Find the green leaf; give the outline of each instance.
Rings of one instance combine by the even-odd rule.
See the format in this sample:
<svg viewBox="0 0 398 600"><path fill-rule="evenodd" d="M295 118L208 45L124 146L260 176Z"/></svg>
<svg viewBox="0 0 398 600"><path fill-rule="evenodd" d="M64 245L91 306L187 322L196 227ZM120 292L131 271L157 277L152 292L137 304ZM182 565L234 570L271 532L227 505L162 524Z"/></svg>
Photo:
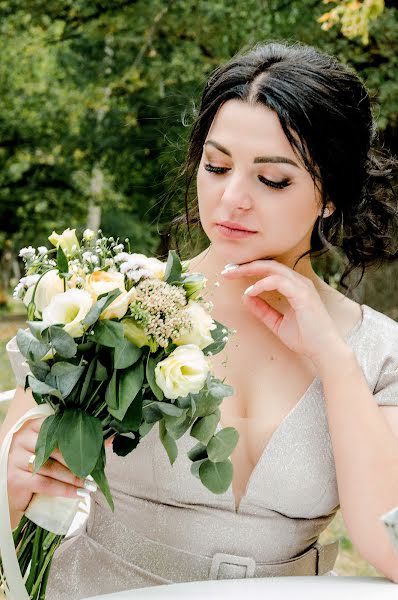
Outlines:
<svg viewBox="0 0 398 600"><path fill-rule="evenodd" d="M78 346L72 337L60 326L53 325L48 328L49 341L50 340L52 346L58 355L64 358L71 358L75 356L77 352Z"/></svg>
<svg viewBox="0 0 398 600"><path fill-rule="evenodd" d="M136 448L140 441L140 437L138 434L134 437L130 437L129 435L125 435L117 434L114 438L112 443L113 451L119 456L126 456ZM132 433L131 436L135 436Z"/></svg>
<svg viewBox="0 0 398 600"><path fill-rule="evenodd" d="M84 373L84 366L76 365L67 362L61 361L53 365L50 372L47 376L46 381L47 384L59 390L63 398L66 398L71 392Z"/></svg>
<svg viewBox="0 0 398 600"><path fill-rule="evenodd" d="M33 377L32 375L28 375L28 380L29 386L34 394L39 394L37 395L43 396L47 395L54 396L62 400L62 395L60 391L54 387Z"/></svg>
<svg viewBox="0 0 398 600"><path fill-rule="evenodd" d="M123 326L118 322L113 321L106 319L97 322L93 330L94 333L91 337L92 340L101 345L115 348L123 344L124 340L123 330Z"/></svg>
<svg viewBox="0 0 398 600"><path fill-rule="evenodd" d="M169 250L168 257L165 270L164 281L170 284L177 283L181 282L182 264L175 250Z"/></svg>
<svg viewBox="0 0 398 600"><path fill-rule="evenodd" d="M162 401L164 397L163 391L159 387L156 382L155 375L155 370L157 363L156 359L152 357L150 353L148 353L148 357L146 365L146 377L152 391L157 399L157 400Z"/></svg>
<svg viewBox="0 0 398 600"><path fill-rule="evenodd" d="M212 337L214 341L203 349L203 353L207 356L210 352L214 355L222 351L227 343L222 340L228 335L222 330L227 328L223 324L213 319L214 323L216 324L216 328L210 331Z"/></svg>
<svg viewBox="0 0 398 600"><path fill-rule="evenodd" d="M98 360L96 362L96 369L94 375L94 380L99 381L105 381L108 379L108 375L106 367Z"/></svg>
<svg viewBox="0 0 398 600"><path fill-rule="evenodd" d="M144 379L144 369L142 361L140 361L127 369L119 371L117 394L117 408L109 408L109 412L116 418L122 421L128 409L142 387Z"/></svg>
<svg viewBox="0 0 398 600"><path fill-rule="evenodd" d="M205 389L197 394L193 395L195 403L195 408L194 417L202 417L207 416L215 412L221 403L223 398L218 398L213 396Z"/></svg>
<svg viewBox="0 0 398 600"><path fill-rule="evenodd" d="M57 268L60 276L67 274L69 269L68 262L68 261L64 252L60 245L59 245L57 249L56 260L57 264Z"/></svg>
<svg viewBox="0 0 398 600"><path fill-rule="evenodd" d="M165 415L164 420L166 427L168 433L176 440L180 438L188 430L192 423L192 418L184 412L180 417L172 417Z"/></svg>
<svg viewBox="0 0 398 600"><path fill-rule="evenodd" d="M40 360L48 353L51 348L50 344L41 342L34 337L31 332L26 331L19 329L16 335L16 339L17 345L22 355L26 358L33 362L36 362Z"/></svg>
<svg viewBox="0 0 398 600"><path fill-rule="evenodd" d="M99 318L101 314L121 293L121 289L115 289L107 293L102 294L98 296L97 300L93 305L85 317L82 322L83 325L90 326L94 324Z"/></svg>
<svg viewBox="0 0 398 600"><path fill-rule="evenodd" d="M97 418L77 409L66 409L62 416L58 429L58 440L59 448L70 470L77 476L84 479L95 468L103 445L103 434L101 421Z"/></svg>
<svg viewBox="0 0 398 600"><path fill-rule="evenodd" d="M122 344L116 347L114 353L114 369L125 369L133 365L140 357L142 353L140 349L125 338L124 337Z"/></svg>
<svg viewBox="0 0 398 600"><path fill-rule="evenodd" d="M220 411L218 408L214 413L198 419L196 421L191 428L190 435L195 438L201 442L205 445L207 445L214 434L217 428L218 423L220 418Z"/></svg>
<svg viewBox="0 0 398 600"><path fill-rule="evenodd" d="M168 433L166 429L164 421L160 421L159 426L159 434L160 440L164 447L168 455L169 460L172 465L175 461L178 454L178 449L177 445L175 441Z"/></svg>
<svg viewBox="0 0 398 600"><path fill-rule="evenodd" d="M118 409L118 381L117 383L118 375L118 371L115 370L112 375L112 377L106 389L105 395L105 399L106 403L110 409Z"/></svg>
<svg viewBox="0 0 398 600"><path fill-rule="evenodd" d="M43 336L43 335L49 327L49 324L42 321L27 321L27 324L31 332L37 340L41 341L48 342L48 337L47 335Z"/></svg>
<svg viewBox="0 0 398 600"><path fill-rule="evenodd" d="M201 481L205 487L215 494L220 494L225 492L231 484L233 476L233 466L230 460L226 460L222 462L217 462L215 463L209 460L205 460L199 467L199 476Z"/></svg>
<svg viewBox="0 0 398 600"><path fill-rule="evenodd" d="M50 456L57 447L58 445L58 440L57 435L59 424L61 420L61 415L59 414L49 416L44 420L40 429L36 444L35 451L36 454L34 472L36 473L46 463Z"/></svg>
<svg viewBox="0 0 398 600"><path fill-rule="evenodd" d="M236 446L239 438L239 433L234 427L226 427L213 436L207 446L207 451L209 459L214 462L224 462L230 455Z"/></svg>
<svg viewBox="0 0 398 600"><path fill-rule="evenodd" d="M37 379L43 382L44 382L47 376L50 371L50 367L48 363L46 361L42 361L34 362L28 360L27 362L29 366L29 368L31 372L34 376Z"/></svg>
<svg viewBox="0 0 398 600"><path fill-rule="evenodd" d="M90 473L93 478L102 492L108 503L112 511L114 511L114 505L112 496L107 479L105 473L106 459L106 455L103 443L100 451L97 462L94 468Z"/></svg>
<svg viewBox="0 0 398 600"><path fill-rule="evenodd" d="M79 401L81 405L83 403L88 391L91 382L93 378L93 374L96 367L97 362L95 358L90 362L85 375L82 387L80 392Z"/></svg>
<svg viewBox="0 0 398 600"><path fill-rule="evenodd" d="M199 473L199 469L202 463L209 459L204 459L198 460L192 463L190 471L191 471L192 475L193 475L199 479L200 479Z"/></svg>
<svg viewBox="0 0 398 600"><path fill-rule="evenodd" d="M188 458L193 462L199 460L203 459L208 458L206 446L199 442L187 453Z"/></svg>
<svg viewBox="0 0 398 600"><path fill-rule="evenodd" d="M153 427L155 423L156 422L150 423L146 423L144 420L140 426L138 431L141 437L143 437L149 433Z"/></svg>
<svg viewBox="0 0 398 600"><path fill-rule="evenodd" d="M137 432L142 421L142 390L140 389L128 408L121 422L121 426L126 430L126 429L132 432Z"/></svg>

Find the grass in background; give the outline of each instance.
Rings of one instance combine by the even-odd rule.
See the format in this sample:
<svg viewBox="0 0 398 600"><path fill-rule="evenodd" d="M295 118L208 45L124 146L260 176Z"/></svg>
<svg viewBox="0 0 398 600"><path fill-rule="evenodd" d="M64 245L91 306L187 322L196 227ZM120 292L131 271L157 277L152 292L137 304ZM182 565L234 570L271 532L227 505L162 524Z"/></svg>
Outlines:
<svg viewBox="0 0 398 600"><path fill-rule="evenodd" d="M340 550L334 569L340 576L368 576L385 577L362 558L352 544L348 536L340 509L327 529L323 531L319 539L320 543L326 543L339 538ZM17 315L13 318L7 317L7 320L0 321L0 362L1 366L0 377L0 391L4 391L15 388L15 379L7 355L5 347L8 340L12 338L18 329L24 325L24 316ZM0 422L4 419L5 409L0 406Z"/></svg>

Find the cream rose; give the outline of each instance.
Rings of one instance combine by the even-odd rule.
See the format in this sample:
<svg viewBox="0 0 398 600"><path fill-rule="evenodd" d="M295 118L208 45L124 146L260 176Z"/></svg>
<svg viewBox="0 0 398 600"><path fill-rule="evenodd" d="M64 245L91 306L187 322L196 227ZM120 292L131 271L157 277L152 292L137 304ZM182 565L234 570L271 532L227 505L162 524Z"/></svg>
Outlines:
<svg viewBox="0 0 398 600"><path fill-rule="evenodd" d="M166 358L158 363L155 369L155 379L157 384L167 398L174 399L187 396L190 393L198 393L203 387L210 369L209 363L201 350L193 344L187 344L176 349Z"/></svg>
<svg viewBox="0 0 398 600"><path fill-rule="evenodd" d="M124 275L118 272L100 271L95 271L91 274L86 276L86 282L84 288L90 294L95 301L99 295L110 292L115 289L118 289L122 292L126 292L124 282Z"/></svg>
<svg viewBox="0 0 398 600"><path fill-rule="evenodd" d="M122 292L101 314L99 318L102 319L120 319L126 314L130 304L137 296L137 292L135 288L133 288L128 292Z"/></svg>
<svg viewBox="0 0 398 600"><path fill-rule="evenodd" d="M57 294L53 297L49 305L43 311L43 322L50 324L63 324L65 331L75 338L82 336L84 332L84 328L82 322L93 304L93 299L89 293L83 290L77 289L70 289L63 293Z"/></svg>
<svg viewBox="0 0 398 600"><path fill-rule="evenodd" d="M189 319L192 324L192 330L189 332L173 340L174 343L179 346L189 344L194 344L203 349L214 341L211 335L210 331L216 329L216 325L211 317L201 305L193 300L189 300L187 306L182 310L189 315Z"/></svg>
<svg viewBox="0 0 398 600"><path fill-rule="evenodd" d="M36 307L35 316L39 318L45 307L47 307L54 295L64 292L64 281L59 276L57 270L50 270L41 277L38 282L34 299L34 302ZM33 298L33 294L35 289L35 284L29 287L23 299L25 306L29 305Z"/></svg>
<svg viewBox="0 0 398 600"><path fill-rule="evenodd" d="M60 246L64 252L67 257L71 256L80 248L78 240L76 236L76 230L67 228L62 234L58 234L54 231L47 239L56 247Z"/></svg>

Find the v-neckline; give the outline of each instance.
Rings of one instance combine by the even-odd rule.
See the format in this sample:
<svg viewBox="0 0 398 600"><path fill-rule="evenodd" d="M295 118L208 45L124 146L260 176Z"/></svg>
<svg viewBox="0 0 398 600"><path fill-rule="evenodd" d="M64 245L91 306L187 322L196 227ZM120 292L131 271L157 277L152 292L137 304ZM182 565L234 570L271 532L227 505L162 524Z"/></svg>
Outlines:
<svg viewBox="0 0 398 600"><path fill-rule="evenodd" d="M281 421L278 426L271 435L258 460L251 472L246 484L244 492L240 499L238 506L236 504L236 498L231 485L228 489L232 497L233 506L235 514L241 514L241 509L242 505L247 499L249 494L251 483L264 460L269 452L269 447L283 428L286 423L301 405L302 405L312 389L320 380L318 374L312 381L303 394ZM357 331L361 329L364 321L367 304L360 304L361 312L361 317L355 324L348 333L343 336L344 341L348 342ZM219 422L216 432L221 430L221 425Z"/></svg>

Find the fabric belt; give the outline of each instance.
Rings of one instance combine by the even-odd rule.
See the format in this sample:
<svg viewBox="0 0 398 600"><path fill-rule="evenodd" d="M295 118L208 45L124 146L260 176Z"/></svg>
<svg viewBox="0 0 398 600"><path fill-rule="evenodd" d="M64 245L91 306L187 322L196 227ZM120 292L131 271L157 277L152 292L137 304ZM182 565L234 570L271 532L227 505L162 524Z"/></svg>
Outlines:
<svg viewBox="0 0 398 600"><path fill-rule="evenodd" d="M270 563L257 562L251 557L216 552L212 557L195 554L150 539L126 526L109 513L107 509L95 504L92 509L87 525L87 535L103 547L143 570L148 571L172 583L207 580L245 578L251 577L306 576L322 575L332 570L338 554L339 540L323 545L317 542L300 555L288 560Z"/></svg>

